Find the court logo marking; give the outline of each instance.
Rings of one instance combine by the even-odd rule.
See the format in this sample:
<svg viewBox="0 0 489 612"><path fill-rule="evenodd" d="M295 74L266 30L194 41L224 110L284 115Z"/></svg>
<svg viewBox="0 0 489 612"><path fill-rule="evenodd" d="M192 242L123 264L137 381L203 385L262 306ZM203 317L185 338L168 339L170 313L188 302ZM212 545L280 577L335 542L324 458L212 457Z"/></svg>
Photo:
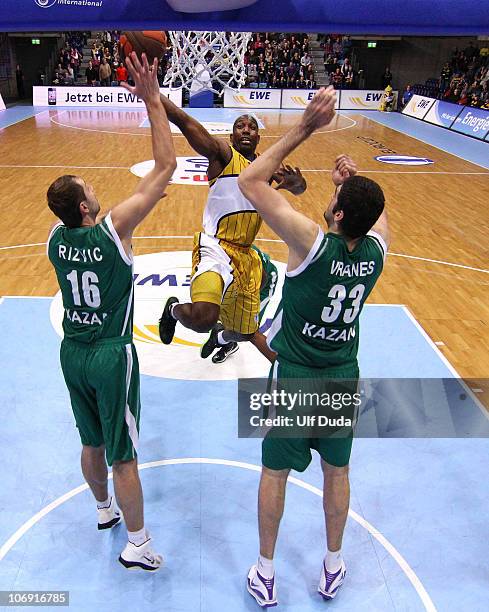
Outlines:
<svg viewBox="0 0 489 612"><path fill-rule="evenodd" d="M170 182L172 184L178 184L198 186L201 185L208 185L207 171L209 162L205 157L192 156L194 157L186 156L188 157L177 157L177 167ZM132 173L141 178L147 175L154 167L154 160L148 160L134 165L129 169Z"/></svg>
<svg viewBox="0 0 489 612"><path fill-rule="evenodd" d="M158 330L158 322L164 305L169 296L175 296L182 302L190 302L190 285L192 253L189 251L155 253L136 256L134 264L134 294L135 298L134 321L134 339L138 352L141 374L167 379L190 380L235 380L241 377L260 377L269 375L270 363L249 343L241 343L238 352L222 364L213 364L210 359L201 359L200 348L207 339L209 334L199 334L178 324L172 344L168 346L163 345L160 340ZM280 300L286 264L274 261L280 274L276 292L270 301L262 321L262 328L268 328ZM62 323L64 310L60 291L54 297L50 310L50 317L52 325L59 336L63 338Z"/></svg>
<svg viewBox="0 0 489 612"><path fill-rule="evenodd" d="M420 157L397 155L387 155L383 156L376 156L374 159L379 162L384 163L400 165L406 165L410 166L419 165L427 165L432 164L435 162L428 158L424 157Z"/></svg>

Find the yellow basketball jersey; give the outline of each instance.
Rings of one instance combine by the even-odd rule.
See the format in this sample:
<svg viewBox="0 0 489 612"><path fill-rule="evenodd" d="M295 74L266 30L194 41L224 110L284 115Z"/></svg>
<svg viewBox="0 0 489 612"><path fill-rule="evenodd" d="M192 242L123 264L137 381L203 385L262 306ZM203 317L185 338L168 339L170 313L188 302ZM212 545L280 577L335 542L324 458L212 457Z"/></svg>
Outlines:
<svg viewBox="0 0 489 612"><path fill-rule="evenodd" d="M253 242L260 228L262 220L252 205L242 194L237 184L239 173L252 163L231 146L232 156L230 161L218 176L209 182L210 191L204 212L203 224L205 233L212 236L238 246L250 247Z"/></svg>

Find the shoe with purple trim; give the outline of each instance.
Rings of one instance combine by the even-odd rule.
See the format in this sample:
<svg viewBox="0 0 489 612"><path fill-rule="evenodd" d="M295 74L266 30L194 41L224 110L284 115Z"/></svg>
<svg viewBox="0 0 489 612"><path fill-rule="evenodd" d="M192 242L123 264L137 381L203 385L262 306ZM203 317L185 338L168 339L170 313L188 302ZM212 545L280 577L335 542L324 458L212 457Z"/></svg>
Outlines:
<svg viewBox="0 0 489 612"><path fill-rule="evenodd" d="M343 560L340 568L337 572L333 573L328 572L324 560L323 563L318 591L324 600L330 600L336 597L338 591L345 579L346 573L346 568Z"/></svg>
<svg viewBox="0 0 489 612"><path fill-rule="evenodd" d="M275 586L275 577L268 579L264 578L258 571L257 566L253 565L249 571L247 579L247 589L248 591L260 606L264 608L273 607L277 605L276 591Z"/></svg>

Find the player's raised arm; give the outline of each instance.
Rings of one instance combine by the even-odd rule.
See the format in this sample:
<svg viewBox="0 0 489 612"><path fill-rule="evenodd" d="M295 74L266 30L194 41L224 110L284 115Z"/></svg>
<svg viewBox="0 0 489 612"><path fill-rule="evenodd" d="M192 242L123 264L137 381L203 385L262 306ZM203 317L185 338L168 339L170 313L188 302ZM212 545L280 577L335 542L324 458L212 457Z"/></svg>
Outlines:
<svg viewBox="0 0 489 612"><path fill-rule="evenodd" d="M293 128L241 173L238 180L239 187L247 199L249 199L267 224L286 242L290 250L289 261L294 259L293 265L300 264L310 251L318 235L319 228L317 223L293 209L285 198L268 183L270 179L285 157L303 142L317 129L331 122L334 116L334 108L336 99L334 89L330 87L319 90L305 111L300 123Z"/></svg>
<svg viewBox="0 0 489 612"><path fill-rule="evenodd" d="M211 162L215 160L221 160L224 167L230 160L232 155L230 145L224 140L211 135L198 121L179 108L166 96L161 93L161 101L166 111L169 120L178 127L192 148L199 154L207 158Z"/></svg>
<svg viewBox="0 0 489 612"><path fill-rule="evenodd" d="M346 154L342 154L336 158L334 167L332 171L332 180L337 189L346 179L357 174L358 170L357 166L354 160ZM389 246L391 237L388 222L387 212L385 208L371 231L378 233L383 239L387 247Z"/></svg>
<svg viewBox="0 0 489 612"><path fill-rule="evenodd" d="M164 191L176 167L176 160L172 137L167 117L163 106L160 101L160 96L157 78L157 61L150 67L144 53L141 63L134 52L126 60L126 64L136 85L130 86L125 83L121 84L132 93L142 99L145 103L151 125L153 154L156 166L139 182L133 195L115 207L111 212L112 222L125 247L124 241L130 241L134 229L148 214L164 195Z"/></svg>

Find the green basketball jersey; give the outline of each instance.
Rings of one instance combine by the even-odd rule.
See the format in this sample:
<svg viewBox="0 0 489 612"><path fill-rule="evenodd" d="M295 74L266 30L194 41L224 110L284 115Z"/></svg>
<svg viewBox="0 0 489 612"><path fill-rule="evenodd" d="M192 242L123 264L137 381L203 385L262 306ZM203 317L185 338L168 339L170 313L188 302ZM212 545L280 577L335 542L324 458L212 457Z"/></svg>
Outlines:
<svg viewBox="0 0 489 612"><path fill-rule="evenodd" d="M269 255L254 245L251 246L258 254L261 260L266 280L264 285L260 289L260 300L261 304L260 308L262 308L263 302L268 303L275 290L278 278L278 274L276 266L272 262Z"/></svg>
<svg viewBox="0 0 489 612"><path fill-rule="evenodd" d="M83 343L90 343L101 339L132 335L133 321L133 297L132 256L128 256L114 227L109 213L103 222L94 226L69 229L61 223L55 226L51 232L47 246L48 256L55 269L62 295L64 310L63 328L65 337Z"/></svg>
<svg viewBox="0 0 489 612"><path fill-rule="evenodd" d="M278 355L278 359L315 368L343 368L356 365L359 342L359 327L358 320L364 304L382 271L386 252L385 242L377 233L371 232L359 242L353 251L349 253L345 240L340 235L332 233L325 235L320 231L317 240L304 262L295 271L287 271L281 301L268 335L268 344Z"/></svg>

